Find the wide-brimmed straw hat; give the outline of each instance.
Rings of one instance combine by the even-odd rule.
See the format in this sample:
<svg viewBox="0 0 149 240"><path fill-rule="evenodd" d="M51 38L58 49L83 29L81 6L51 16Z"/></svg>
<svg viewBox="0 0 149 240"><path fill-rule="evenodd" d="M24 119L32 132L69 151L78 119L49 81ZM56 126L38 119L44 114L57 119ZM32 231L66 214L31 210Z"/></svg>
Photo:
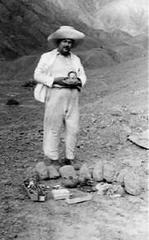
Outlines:
<svg viewBox="0 0 149 240"><path fill-rule="evenodd" d="M48 41L52 41L55 44L57 44L57 41L63 39L70 39L74 40L73 48L74 47L75 47L82 43L85 36L85 34L75 29L74 27L70 26L61 26L58 30L53 33L49 35L48 40Z"/></svg>

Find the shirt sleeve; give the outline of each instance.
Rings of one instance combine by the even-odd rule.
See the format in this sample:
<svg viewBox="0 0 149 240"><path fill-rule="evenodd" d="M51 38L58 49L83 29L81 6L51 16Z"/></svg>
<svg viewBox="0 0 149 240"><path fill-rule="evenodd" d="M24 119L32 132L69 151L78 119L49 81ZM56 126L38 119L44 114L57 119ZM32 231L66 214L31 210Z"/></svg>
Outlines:
<svg viewBox="0 0 149 240"><path fill-rule="evenodd" d="M77 74L79 79L81 80L82 86L84 86L87 80L87 79L84 68L79 58L77 58L78 62L78 74Z"/></svg>
<svg viewBox="0 0 149 240"><path fill-rule="evenodd" d="M49 70L49 68L47 56L48 55L44 54L41 56L36 68L35 67L34 76L35 81L36 81L45 85L49 87L53 87L52 86L54 79L54 78L51 74Z"/></svg>

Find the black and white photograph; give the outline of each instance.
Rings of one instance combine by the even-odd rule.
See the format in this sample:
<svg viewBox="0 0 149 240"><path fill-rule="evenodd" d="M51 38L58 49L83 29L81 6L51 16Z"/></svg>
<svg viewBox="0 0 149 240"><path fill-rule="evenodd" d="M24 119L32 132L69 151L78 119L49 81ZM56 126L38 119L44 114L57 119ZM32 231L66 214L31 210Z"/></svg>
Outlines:
<svg viewBox="0 0 149 240"><path fill-rule="evenodd" d="M148 83L149 77L148 51L149 37L149 0L0 0L0 191L0 240L145 240L149 239L149 120L149 87Z"/></svg>

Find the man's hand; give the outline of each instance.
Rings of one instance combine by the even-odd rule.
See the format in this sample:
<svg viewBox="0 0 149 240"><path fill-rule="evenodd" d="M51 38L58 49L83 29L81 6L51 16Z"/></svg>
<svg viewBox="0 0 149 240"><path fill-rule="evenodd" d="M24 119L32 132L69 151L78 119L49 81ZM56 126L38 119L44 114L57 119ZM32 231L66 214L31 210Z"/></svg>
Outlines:
<svg viewBox="0 0 149 240"><path fill-rule="evenodd" d="M54 83L52 84L56 84L69 88L69 87L71 88L75 87L74 88L78 86L81 87L82 85L80 79L76 78L63 77L59 77L54 79Z"/></svg>
<svg viewBox="0 0 149 240"><path fill-rule="evenodd" d="M59 84L63 83L63 82L65 79L65 77L58 77L54 79L54 84Z"/></svg>
<svg viewBox="0 0 149 240"><path fill-rule="evenodd" d="M81 86L80 87L82 86L80 79L76 78L70 78L69 77L68 82L70 85L71 86L75 86L73 87L77 86Z"/></svg>
<svg viewBox="0 0 149 240"><path fill-rule="evenodd" d="M70 80L66 77L58 77L54 79L54 83L52 84L57 84L63 86L67 86L68 84L68 80Z"/></svg>

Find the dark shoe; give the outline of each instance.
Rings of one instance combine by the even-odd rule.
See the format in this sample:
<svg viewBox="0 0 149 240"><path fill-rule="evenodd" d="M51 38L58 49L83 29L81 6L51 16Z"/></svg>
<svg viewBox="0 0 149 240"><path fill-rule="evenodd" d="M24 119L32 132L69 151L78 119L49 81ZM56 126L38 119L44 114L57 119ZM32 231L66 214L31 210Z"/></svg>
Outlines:
<svg viewBox="0 0 149 240"><path fill-rule="evenodd" d="M66 158L62 160L62 164L65 165L72 165L73 166L75 170L79 170L80 168L80 164L77 163L75 159L68 159Z"/></svg>
<svg viewBox="0 0 149 240"><path fill-rule="evenodd" d="M65 165L71 165L72 164L72 160L68 159L65 159Z"/></svg>
<svg viewBox="0 0 149 240"><path fill-rule="evenodd" d="M72 160L66 158L61 160L61 164L64 166L65 165L71 165L72 164Z"/></svg>

